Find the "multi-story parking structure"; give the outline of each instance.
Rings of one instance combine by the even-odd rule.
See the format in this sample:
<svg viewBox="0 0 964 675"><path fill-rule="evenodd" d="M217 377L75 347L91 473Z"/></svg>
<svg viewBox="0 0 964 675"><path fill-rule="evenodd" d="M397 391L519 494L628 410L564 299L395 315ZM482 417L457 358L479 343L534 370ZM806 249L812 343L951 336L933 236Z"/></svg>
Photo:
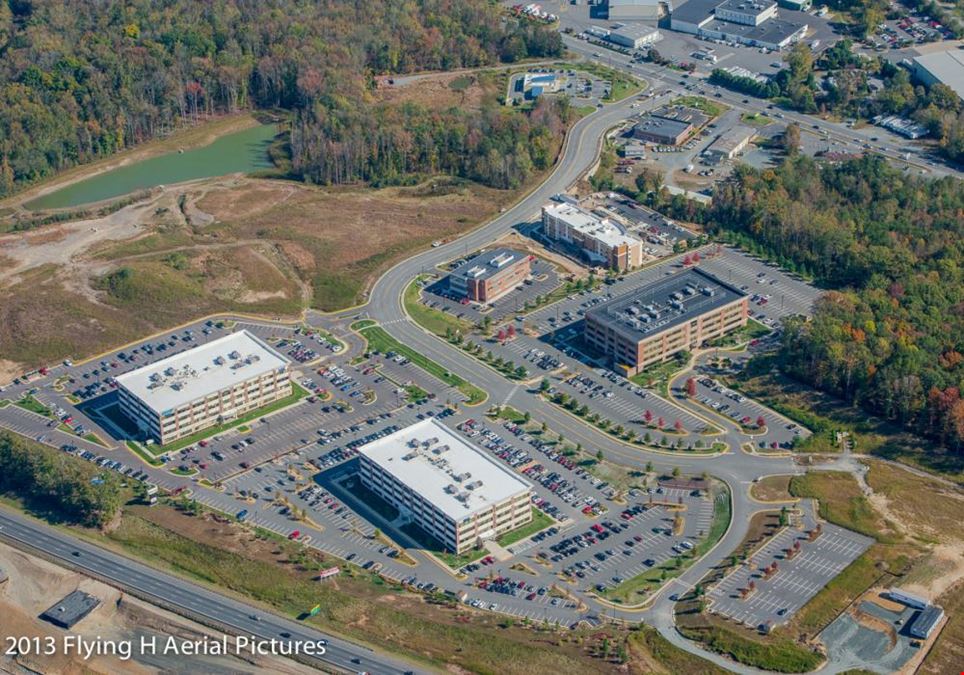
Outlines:
<svg viewBox="0 0 964 675"><path fill-rule="evenodd" d="M163 445L236 418L292 394L288 360L248 331L239 331L132 371L117 377L120 409L146 436Z"/></svg>
<svg viewBox="0 0 964 675"><path fill-rule="evenodd" d="M434 419L426 419L359 448L361 483L398 510L404 518L418 526L450 551L460 554L532 520L531 484L497 463Z"/></svg>
<svg viewBox="0 0 964 675"><path fill-rule="evenodd" d="M700 270L693 268L660 280L595 307L586 313L584 336L587 342L610 358L613 369L627 376L635 375L650 365L664 361L681 351L688 351L746 325L748 317L748 299L740 290Z"/></svg>
<svg viewBox="0 0 964 675"><path fill-rule="evenodd" d="M542 210L543 232L548 238L573 247L591 263L612 269L622 271L637 267L642 264L643 249L641 241L626 230L622 225L611 219L600 217L572 203L564 202L545 206Z"/></svg>
<svg viewBox="0 0 964 675"><path fill-rule="evenodd" d="M531 273L531 255L504 248L499 248L481 254L463 264L451 273L449 280L450 288L458 295L474 302L489 303L501 298L525 280Z"/></svg>

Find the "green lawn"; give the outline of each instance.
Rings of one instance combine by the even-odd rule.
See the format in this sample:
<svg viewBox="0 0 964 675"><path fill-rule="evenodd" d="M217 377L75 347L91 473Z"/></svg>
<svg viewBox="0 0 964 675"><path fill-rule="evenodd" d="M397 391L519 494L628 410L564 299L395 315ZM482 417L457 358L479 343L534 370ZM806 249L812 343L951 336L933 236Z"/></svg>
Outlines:
<svg viewBox="0 0 964 675"><path fill-rule="evenodd" d="M129 440L125 442L127 448L147 463L153 466L161 466L162 463L145 450L140 444L134 441Z"/></svg>
<svg viewBox="0 0 964 675"><path fill-rule="evenodd" d="M699 96L682 96L677 98L673 101L673 105L685 106L699 110L713 117L717 117L727 110L728 107Z"/></svg>
<svg viewBox="0 0 964 675"><path fill-rule="evenodd" d="M50 417L52 416L49 410L35 398L33 396L27 395L16 402L16 405L26 410L46 417Z"/></svg>
<svg viewBox="0 0 964 675"><path fill-rule="evenodd" d="M254 420L292 405L309 394L305 389L296 383L292 381L292 394L226 423L207 428L189 436L162 446L153 445L147 446L147 450L156 456L176 451L212 436L234 428L242 426Z"/></svg>
<svg viewBox="0 0 964 675"><path fill-rule="evenodd" d="M419 282L425 280L426 276L421 276L406 287L403 299L405 309L415 322L427 330L440 337L447 338L447 331L459 332L464 335L468 334L472 328L471 322L460 319L450 314L427 306L420 301Z"/></svg>
<svg viewBox="0 0 964 675"><path fill-rule="evenodd" d="M445 383L456 388L467 397L469 405L477 405L486 399L487 395L483 390L452 373L419 352L399 342L380 327L376 325L370 325L358 331L368 340L369 349L384 353L393 352L401 354L430 374L436 377Z"/></svg>
<svg viewBox="0 0 964 675"><path fill-rule="evenodd" d="M533 535L540 531L553 525L556 522L550 517L537 508L532 507L532 521L529 523L506 533L502 535L497 539L497 543L501 546L506 547Z"/></svg>

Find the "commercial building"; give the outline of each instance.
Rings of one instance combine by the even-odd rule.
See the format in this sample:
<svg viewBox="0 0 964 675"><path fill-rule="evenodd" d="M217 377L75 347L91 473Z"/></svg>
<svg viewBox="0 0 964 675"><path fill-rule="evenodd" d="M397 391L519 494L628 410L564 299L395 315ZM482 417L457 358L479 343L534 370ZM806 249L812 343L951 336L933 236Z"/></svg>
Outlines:
<svg viewBox="0 0 964 675"><path fill-rule="evenodd" d="M518 82L525 97L529 99L533 99L537 98L543 94L558 92L565 84L566 77L557 73L529 72L524 74Z"/></svg>
<svg viewBox="0 0 964 675"><path fill-rule="evenodd" d="M608 39L612 42L619 45L633 49L638 49L644 46L651 45L662 39L662 34L656 28L643 24L628 24L611 31Z"/></svg>
<svg viewBox="0 0 964 675"><path fill-rule="evenodd" d="M359 448L361 481L363 485L397 509L404 518L417 525L449 550L460 554L527 523L532 519L531 484L452 432L439 421L429 418Z"/></svg>
<svg viewBox="0 0 964 675"><path fill-rule="evenodd" d="M599 217L575 205L566 202L544 206L542 210L543 232L548 238L574 248L592 264L621 271L641 266L643 257L642 242L631 234L621 225L612 219Z"/></svg>
<svg viewBox="0 0 964 675"><path fill-rule="evenodd" d="M663 16L663 4L669 4L669 1L662 3L658 0L608 0L608 18L613 21L620 20L630 20L634 21L643 20L656 20Z"/></svg>
<svg viewBox="0 0 964 675"><path fill-rule="evenodd" d="M910 139L915 140L929 135L929 131L927 127L912 120L896 116L877 116L871 121L881 126Z"/></svg>
<svg viewBox="0 0 964 675"><path fill-rule="evenodd" d="M897 589L890 589L887 593L887 597L892 600L912 608L922 610L928 606L928 601L922 597Z"/></svg>
<svg viewBox="0 0 964 675"><path fill-rule="evenodd" d="M292 388L287 360L255 336L245 331L239 331L156 362L117 377L120 409L144 434L163 445L233 419L291 394Z"/></svg>
<svg viewBox="0 0 964 675"><path fill-rule="evenodd" d="M777 16L777 2L773 0L725 0L715 7L714 13L717 20L753 26L757 26Z"/></svg>
<svg viewBox="0 0 964 675"><path fill-rule="evenodd" d="M744 150L756 135L756 129L743 125L737 125L724 132L707 147L703 154L708 160L714 163L719 163L726 160L731 160Z"/></svg>
<svg viewBox="0 0 964 675"><path fill-rule="evenodd" d="M779 7L795 11L806 12L810 10L812 6L812 0L778 0Z"/></svg>
<svg viewBox="0 0 964 675"><path fill-rule="evenodd" d="M449 277L450 289L456 294L473 302L488 303L499 299L525 280L530 275L532 256L505 248L500 248L484 252L463 264L451 273Z"/></svg>
<svg viewBox="0 0 964 675"><path fill-rule="evenodd" d="M915 616L908 630L911 636L920 639L927 639L942 620L944 616L944 610L938 606L932 605L928 605Z"/></svg>
<svg viewBox="0 0 964 675"><path fill-rule="evenodd" d="M684 142L711 119L710 116L696 109L680 106L664 106L640 117L630 133L633 138L663 145L678 145Z"/></svg>
<svg viewBox="0 0 964 675"><path fill-rule="evenodd" d="M746 325L748 317L748 299L741 291L698 269L691 268L609 301L586 312L584 337L590 345L609 357L613 369L627 376L635 375L649 366L667 360L679 352L692 350L707 342L721 337Z"/></svg>
<svg viewBox="0 0 964 675"><path fill-rule="evenodd" d="M964 101L964 51L957 49L948 49L944 51L939 51L919 56L913 59L913 71L916 78L924 84L928 86L939 83L944 84L954 90L960 99Z"/></svg>
<svg viewBox="0 0 964 675"><path fill-rule="evenodd" d="M40 618L50 622L64 629L69 629L93 611L100 603L99 599L85 592L75 590L69 594L56 604L49 608L41 614Z"/></svg>
<svg viewBox="0 0 964 675"><path fill-rule="evenodd" d="M775 50L781 49L806 35L809 26L801 19L807 15L801 14L793 19L778 18L777 3L772 0L689 0L671 13L670 26L672 30L692 34L707 40L719 40Z"/></svg>

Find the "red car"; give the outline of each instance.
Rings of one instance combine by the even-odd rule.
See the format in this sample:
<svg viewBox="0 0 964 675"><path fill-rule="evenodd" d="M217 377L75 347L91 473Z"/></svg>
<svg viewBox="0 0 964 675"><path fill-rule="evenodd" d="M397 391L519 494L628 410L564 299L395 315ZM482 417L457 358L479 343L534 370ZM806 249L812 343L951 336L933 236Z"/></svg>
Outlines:
<svg viewBox="0 0 964 675"><path fill-rule="evenodd" d="M292 539L297 539L300 535L300 530L296 530L289 534L288 538L294 540Z"/></svg>

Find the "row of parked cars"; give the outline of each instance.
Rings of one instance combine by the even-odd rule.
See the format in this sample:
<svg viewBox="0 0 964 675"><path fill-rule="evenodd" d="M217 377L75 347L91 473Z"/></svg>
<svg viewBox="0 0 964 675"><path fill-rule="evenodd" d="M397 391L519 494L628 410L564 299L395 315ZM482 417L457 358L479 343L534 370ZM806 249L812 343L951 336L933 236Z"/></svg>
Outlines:
<svg viewBox="0 0 964 675"><path fill-rule="evenodd" d="M61 450L69 454L75 455L85 460L90 461L106 469L114 470L124 476L143 482L147 480L149 476L146 472L135 467L126 465L121 462L108 457L99 455L89 450L82 450L74 445L66 444L61 446Z"/></svg>

